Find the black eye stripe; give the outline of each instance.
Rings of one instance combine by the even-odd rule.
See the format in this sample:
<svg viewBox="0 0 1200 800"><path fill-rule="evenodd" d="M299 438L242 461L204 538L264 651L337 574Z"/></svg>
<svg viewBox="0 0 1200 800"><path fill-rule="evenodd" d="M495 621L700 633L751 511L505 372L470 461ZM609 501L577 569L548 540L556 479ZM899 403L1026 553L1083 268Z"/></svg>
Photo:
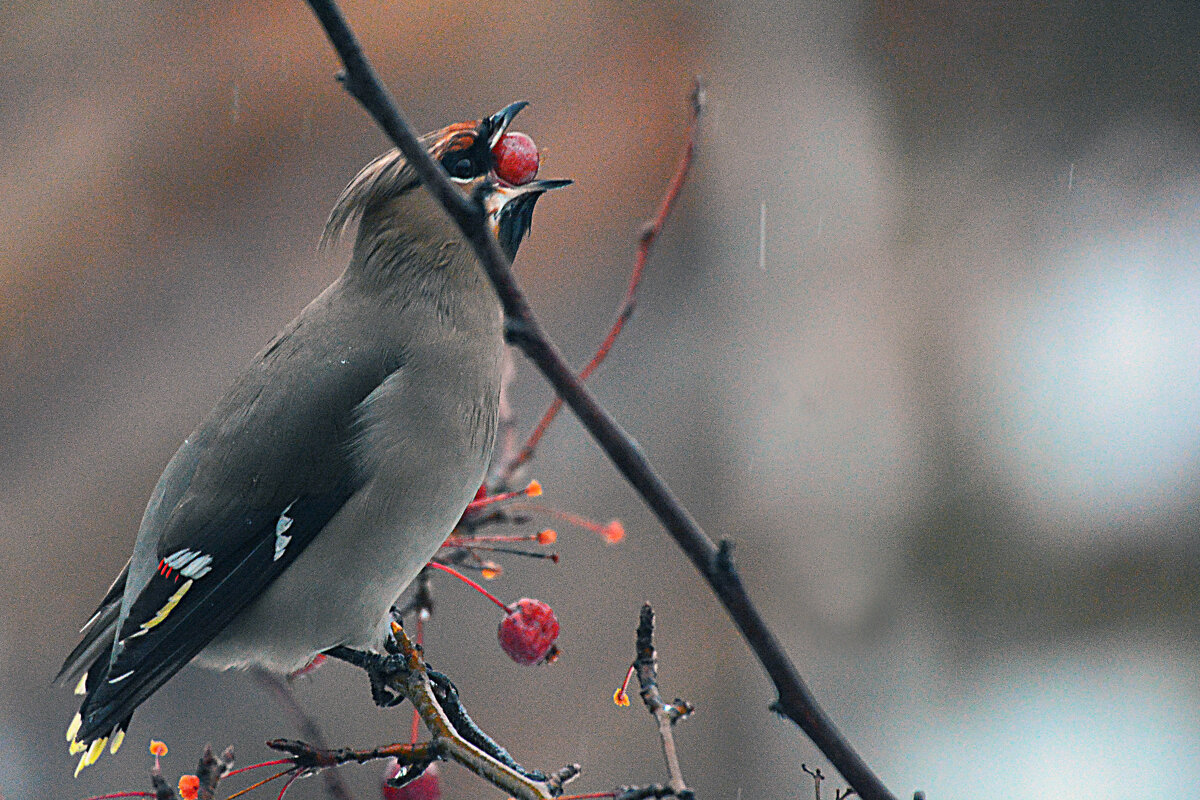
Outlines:
<svg viewBox="0 0 1200 800"><path fill-rule="evenodd" d="M469 146L462 146L456 147L445 153L440 159L443 167L450 176L461 180L469 180L486 174L491 169L491 157L484 137L469 137Z"/></svg>

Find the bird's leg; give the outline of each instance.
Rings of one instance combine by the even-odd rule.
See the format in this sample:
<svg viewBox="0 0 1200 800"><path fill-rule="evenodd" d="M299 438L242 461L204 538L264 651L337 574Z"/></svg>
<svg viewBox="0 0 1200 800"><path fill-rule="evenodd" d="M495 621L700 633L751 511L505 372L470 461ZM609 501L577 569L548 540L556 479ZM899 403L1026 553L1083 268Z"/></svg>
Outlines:
<svg viewBox="0 0 1200 800"><path fill-rule="evenodd" d="M395 653L381 654L368 651L357 650L343 646L339 646L325 651L327 655L358 667L367 672L370 682L373 701L378 707L389 708L398 705L404 700L404 695L396 692L389 687L399 677L405 676L409 671L404 657Z"/></svg>

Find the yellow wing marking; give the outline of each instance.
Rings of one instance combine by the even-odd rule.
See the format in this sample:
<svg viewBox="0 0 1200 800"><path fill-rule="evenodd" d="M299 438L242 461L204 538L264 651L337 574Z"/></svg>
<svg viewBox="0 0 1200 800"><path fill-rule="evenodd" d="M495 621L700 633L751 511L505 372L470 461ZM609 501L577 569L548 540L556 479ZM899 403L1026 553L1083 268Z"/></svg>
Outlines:
<svg viewBox="0 0 1200 800"><path fill-rule="evenodd" d="M156 614L153 618L143 623L140 627L144 630L148 630L162 623L179 603L195 581L189 579L171 596L160 610Z"/></svg>

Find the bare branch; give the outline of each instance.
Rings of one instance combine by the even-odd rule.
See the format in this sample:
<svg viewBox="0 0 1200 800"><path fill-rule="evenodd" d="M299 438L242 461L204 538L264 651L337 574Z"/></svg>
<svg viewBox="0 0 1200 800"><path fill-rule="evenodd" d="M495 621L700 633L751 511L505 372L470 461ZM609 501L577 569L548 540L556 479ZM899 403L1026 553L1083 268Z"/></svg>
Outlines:
<svg viewBox="0 0 1200 800"><path fill-rule="evenodd" d="M226 748L219 757L214 754L211 745L206 744L199 761L197 769L198 787L198 800L214 800L220 780L232 770L234 765L234 752L232 746Z"/></svg>
<svg viewBox="0 0 1200 800"><path fill-rule="evenodd" d="M379 663L367 663L375 658L387 660L389 672L378 675L389 689L411 701L431 735L431 740L423 744L395 744L363 751L351 750L330 750L287 740L275 740L269 746L292 754L297 765L305 769L322 770L342 763L394 757L404 764L452 759L495 786L522 800L549 800L561 791L561 784L578 773L578 765L572 765L550 777L521 767L500 747L475 726L458 701L456 690L445 677L428 669L421 659L421 652L398 624L392 624L395 654L387 657L340 648L328 651L330 655L368 669L379 669Z"/></svg>
<svg viewBox="0 0 1200 800"><path fill-rule="evenodd" d="M509 262L485 224L482 208L461 194L423 148L373 70L334 0L308 0L344 65L346 87L401 150L429 190L447 210L477 254L504 308L508 336L534 363L645 502L710 585L777 688L778 698L772 708L796 722L864 800L896 800L820 707L779 642L757 610L732 565L731 545L724 541L719 551L647 460L640 447L583 386L539 324L513 274ZM530 789L521 783L522 797Z"/></svg>
<svg viewBox="0 0 1200 800"><path fill-rule="evenodd" d="M670 705L663 703L657 682L657 654L653 644L654 614L650 603L642 605L636 639L636 657L634 664L640 687L640 695L645 705L656 721L669 776L669 787L675 796L684 800L690 800L692 794L683 779L673 736L673 724L692 712L691 705L680 700Z"/></svg>

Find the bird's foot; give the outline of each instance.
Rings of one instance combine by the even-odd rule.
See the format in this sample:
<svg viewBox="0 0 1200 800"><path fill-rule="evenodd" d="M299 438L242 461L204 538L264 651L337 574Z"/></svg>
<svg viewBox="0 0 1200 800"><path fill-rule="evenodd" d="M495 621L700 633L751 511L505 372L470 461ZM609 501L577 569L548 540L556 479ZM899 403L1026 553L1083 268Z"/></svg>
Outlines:
<svg viewBox="0 0 1200 800"><path fill-rule="evenodd" d="M372 697L376 705L383 708L390 708L400 704L404 699L404 695L397 692L390 687L395 680L406 675L408 671L405 659L399 654L381 654L368 651L357 650L343 646L339 646L326 651L326 654L360 668L367 672L370 682Z"/></svg>

